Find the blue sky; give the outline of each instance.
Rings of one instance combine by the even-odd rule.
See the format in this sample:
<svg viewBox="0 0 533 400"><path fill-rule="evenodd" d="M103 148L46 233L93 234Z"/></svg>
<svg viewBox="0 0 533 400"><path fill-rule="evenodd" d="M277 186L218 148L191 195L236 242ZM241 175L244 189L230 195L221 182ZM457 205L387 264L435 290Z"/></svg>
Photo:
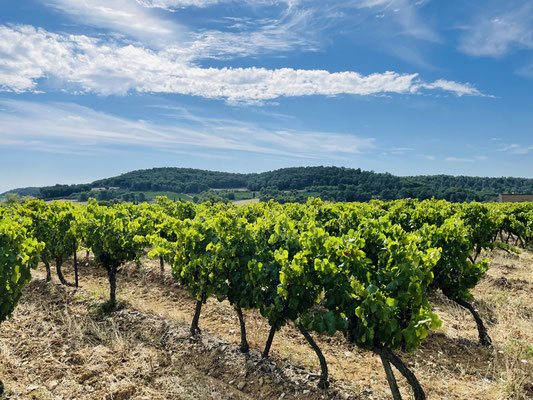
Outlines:
<svg viewBox="0 0 533 400"><path fill-rule="evenodd" d="M17 187L86 182L136 169L163 166L188 167L239 172L256 172L292 166L333 165L359 168L402 175L439 174L533 177L533 2L484 0L347 0L20 0L2 2L0 27L0 192Z"/></svg>

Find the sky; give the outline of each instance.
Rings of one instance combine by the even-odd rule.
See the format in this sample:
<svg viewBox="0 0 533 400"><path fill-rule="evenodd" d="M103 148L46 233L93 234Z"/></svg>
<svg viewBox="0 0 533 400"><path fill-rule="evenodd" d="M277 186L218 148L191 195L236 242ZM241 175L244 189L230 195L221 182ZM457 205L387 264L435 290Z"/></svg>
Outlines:
<svg viewBox="0 0 533 400"><path fill-rule="evenodd" d="M0 27L0 192L18 187L49 185L59 183L84 183L137 169L170 166L237 172L257 172L295 166L335 165L402 175L438 174L533 177L533 2L529 0L327 0L1 0Z"/></svg>

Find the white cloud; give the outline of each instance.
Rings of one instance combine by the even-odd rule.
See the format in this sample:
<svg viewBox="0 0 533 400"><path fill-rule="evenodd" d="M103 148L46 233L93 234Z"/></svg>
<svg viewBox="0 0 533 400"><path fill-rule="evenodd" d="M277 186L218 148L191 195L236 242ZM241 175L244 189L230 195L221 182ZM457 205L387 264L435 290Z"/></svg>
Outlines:
<svg viewBox="0 0 533 400"><path fill-rule="evenodd" d="M47 5L64 13L77 23L108 30L125 38L134 39L153 49L163 49L186 60L192 61L205 58L229 59L271 52L277 53L290 51L295 49L316 50L318 46L315 33L309 20L314 13L310 10L295 8L291 1L275 1L197 0L88 0L74 2L69 0L41 0ZM207 7L219 3L236 3L240 7L264 7L276 3L274 10L269 10L268 16L259 18L239 17L220 18L215 24L219 29L192 28L185 26L187 22L179 23L174 21L180 20L180 14L165 16L150 9L161 8L171 11L176 8L193 7Z"/></svg>
<svg viewBox="0 0 533 400"><path fill-rule="evenodd" d="M408 147L399 147L395 146L397 147L392 147L390 150L390 154L397 155L402 155L406 153L407 152L414 151L414 148Z"/></svg>
<svg viewBox="0 0 533 400"><path fill-rule="evenodd" d="M498 151L510 154L519 155L524 155L533 152L533 145L523 145L515 143L511 143L513 144L506 145L499 148Z"/></svg>
<svg viewBox="0 0 533 400"><path fill-rule="evenodd" d="M419 15L418 9L426 3L408 0L335 0L324 2L313 0L89 0L80 1L60 0L40 0L46 4L64 13L77 23L105 29L139 40L145 45L162 49L172 47L174 52L190 60L213 57L223 59L248 56L268 52L275 53L291 51L296 49L314 51L329 40L328 30L334 25L336 32L342 31L349 36L353 34L354 23L367 33L374 46L378 35L385 49L401 59L419 67L433 68L424 58L423 53L412 44L408 45L393 39L398 36L414 38L423 41L439 42L438 36ZM182 14L178 12L166 15L154 12L154 8L177 12L186 7L204 8L220 4L223 16L215 22L219 29L186 26L188 21L184 20L177 24ZM373 15L377 12L387 18L377 24L370 20L362 21L355 14L354 9L369 9L367 14ZM234 17L236 10L243 10L249 17ZM227 21L236 20L232 25L223 24Z"/></svg>
<svg viewBox="0 0 533 400"><path fill-rule="evenodd" d="M386 93L413 94L425 90L443 90L459 95L480 95L479 91L468 84L440 80L430 83L421 81L416 74L401 74L394 72L375 73L365 76L353 71L331 73L323 70L301 70L289 68L275 69L255 68L201 68L179 59L165 50L155 51L137 46L106 42L80 35L61 35L28 26L0 26L0 89L19 93L38 89L38 80L47 79L47 83L71 91L91 92L103 95L124 95L130 92L172 93L213 98L222 98L232 102L259 102L284 97L316 95L336 96L341 94L374 95Z"/></svg>
<svg viewBox="0 0 533 400"><path fill-rule="evenodd" d="M135 121L122 118L74 104L56 103L47 104L14 100L0 100L0 143L4 146L13 146L36 150L63 153L100 153L104 151L111 151L119 145L121 150L126 146L137 146L147 149L158 149L162 151L176 152L191 151L202 149L213 152L219 150L248 152L300 158L319 159L325 156L335 158L343 157L368 151L374 148L374 139L356 137L352 135L329 132L301 131L269 129L250 123L227 119L201 118L183 109L179 122L175 121L166 125L140 120Z"/></svg>
<svg viewBox="0 0 533 400"><path fill-rule="evenodd" d="M80 1L60 0L40 0L46 4L66 14L77 23L105 29L139 40L152 48L165 49L190 61L206 58L229 59L267 53L278 54L295 50L316 51L330 40L331 27L335 27L335 32L343 31L343 35L358 37L358 41L362 40L361 35L366 36L373 46L381 46L386 51L416 67L435 69L425 58L425 52L414 43L405 43L407 37L419 41L439 42L440 38L419 14L419 10L426 2L407 0L333 0L326 2L314 0L89 0ZM186 18L180 21L182 8L204 8L216 5L223 16L202 26L190 27ZM172 15L153 12L155 8L176 12ZM249 17L235 17L236 10L243 11ZM376 22L375 14L384 17L382 21ZM231 25L224 23L234 21Z"/></svg>
<svg viewBox="0 0 533 400"><path fill-rule="evenodd" d="M529 49L533 48L533 4L530 0L521 2L520 6L511 9L506 2L502 2L500 10L490 9L480 14L469 26L466 30L459 47L462 52L476 56L486 56L499 57L503 56L513 48L525 48Z"/></svg>
<svg viewBox="0 0 533 400"><path fill-rule="evenodd" d="M258 19L241 18L235 24L233 19L229 20L233 25L225 28L230 30L217 30L211 29L191 34L192 40L179 46L167 47L167 51L185 60L193 61L206 58L229 59L237 57L246 57L264 53L275 53L278 57L285 53L295 50L315 51L319 49L318 40L310 27L312 26L312 16L310 12L300 10L286 12L277 19L266 18L257 20Z"/></svg>
<svg viewBox="0 0 533 400"><path fill-rule="evenodd" d="M438 42L440 39L436 32L419 16L418 9L425 5L426 1L396 0L358 0L347 3L358 8L368 8L376 12L381 20L388 15L397 23L400 29L397 33L413 37L420 40Z"/></svg>
<svg viewBox="0 0 533 400"><path fill-rule="evenodd" d="M292 6L298 3L298 0L135 0L142 6L150 8L158 8L171 11L182 8L191 7L195 7L202 8L215 5L222 3L243 3L251 5L267 6L270 5L285 4Z"/></svg>
<svg viewBox="0 0 533 400"><path fill-rule="evenodd" d="M197 7L201 8L206 7L220 3L220 0L136 0L139 4L145 7L150 8L159 8L167 10L173 10L178 8L191 7Z"/></svg>
<svg viewBox="0 0 533 400"><path fill-rule="evenodd" d="M469 163L473 163L474 161L475 160L471 158L459 157L450 156L450 157L445 158L445 161L450 162Z"/></svg>
<svg viewBox="0 0 533 400"><path fill-rule="evenodd" d="M516 70L516 72L517 74L527 78L533 78L533 62L532 64L526 65Z"/></svg>
<svg viewBox="0 0 533 400"><path fill-rule="evenodd" d="M182 26L169 19L163 18L152 11L132 0L85 0L81 1L61 0L41 0L47 5L63 12L78 23L95 27L107 29L117 33L121 33L152 44L184 41L185 32Z"/></svg>
<svg viewBox="0 0 533 400"><path fill-rule="evenodd" d="M420 87L428 89L441 89L445 91L452 92L458 96L468 95L481 96L485 96L476 88L469 84L458 83L458 82L440 79L430 83L421 83Z"/></svg>

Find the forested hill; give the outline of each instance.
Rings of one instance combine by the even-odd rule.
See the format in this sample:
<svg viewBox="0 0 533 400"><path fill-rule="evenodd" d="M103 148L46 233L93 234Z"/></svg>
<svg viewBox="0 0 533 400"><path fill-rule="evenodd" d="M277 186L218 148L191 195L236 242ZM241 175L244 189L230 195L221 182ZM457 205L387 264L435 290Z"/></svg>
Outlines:
<svg viewBox="0 0 533 400"><path fill-rule="evenodd" d="M212 189L246 189L262 200L274 199L281 201L304 201L309 196L320 197L327 200L344 201L365 201L375 198L386 200L409 197L423 199L433 197L453 201L494 200L499 193L533 193L533 179L521 178L496 178L438 175L402 177L358 169L319 166L288 168L261 173L243 174L181 168L156 168L129 172L116 177L99 180L89 184L48 186L40 189L40 197L46 199L85 196L94 188L105 188L121 195L125 200L124 194L147 192L163 192L193 194L207 193Z"/></svg>

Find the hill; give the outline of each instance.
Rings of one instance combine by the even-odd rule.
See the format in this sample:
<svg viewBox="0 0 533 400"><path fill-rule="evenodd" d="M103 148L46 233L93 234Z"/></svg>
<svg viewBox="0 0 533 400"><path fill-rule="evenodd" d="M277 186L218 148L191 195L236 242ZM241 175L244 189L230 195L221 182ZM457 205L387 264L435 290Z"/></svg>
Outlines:
<svg viewBox="0 0 533 400"><path fill-rule="evenodd" d="M0 194L0 197L3 197L8 194L11 193L19 194L21 196L29 196L38 197L40 194L40 187L26 187L24 188L19 188L8 191L5 192Z"/></svg>
<svg viewBox="0 0 533 400"><path fill-rule="evenodd" d="M484 201L495 200L498 193L533 193L533 179L509 177L496 178L442 175L426 175L401 177L386 173L379 173L350 168L317 166L287 168L260 173L243 174L184 168L157 168L133 171L114 177L99 180L86 184L48 186L40 188L39 197L45 199L70 198L84 200L90 196L105 200L119 199L129 201L138 200L142 201L156 194L177 195L173 197L199 200L212 199L240 200L254 197L263 200L273 199L282 202L292 201L303 202L311 195L334 201L367 201L371 199L390 200L409 197L423 199L434 197L451 201ZM12 191L24 195L23 189L16 189Z"/></svg>

